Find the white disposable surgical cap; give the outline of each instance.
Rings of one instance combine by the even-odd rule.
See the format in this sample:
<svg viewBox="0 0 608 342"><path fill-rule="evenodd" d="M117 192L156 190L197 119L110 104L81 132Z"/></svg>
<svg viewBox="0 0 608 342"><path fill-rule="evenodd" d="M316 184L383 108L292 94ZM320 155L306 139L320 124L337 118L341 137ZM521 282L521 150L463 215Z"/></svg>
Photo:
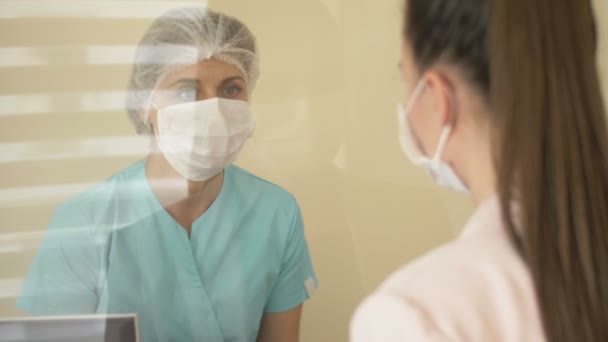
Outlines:
<svg viewBox="0 0 608 342"><path fill-rule="evenodd" d="M249 92L253 90L259 75L259 66L258 53L254 36L244 24L235 18L201 7L188 7L170 11L155 20L148 29L138 46L132 73L129 83L126 106L131 120L139 134L152 134L152 129L146 116L150 103L152 91L161 77L181 66L196 64L203 60L210 58L218 59L234 65L242 71L246 78Z"/></svg>

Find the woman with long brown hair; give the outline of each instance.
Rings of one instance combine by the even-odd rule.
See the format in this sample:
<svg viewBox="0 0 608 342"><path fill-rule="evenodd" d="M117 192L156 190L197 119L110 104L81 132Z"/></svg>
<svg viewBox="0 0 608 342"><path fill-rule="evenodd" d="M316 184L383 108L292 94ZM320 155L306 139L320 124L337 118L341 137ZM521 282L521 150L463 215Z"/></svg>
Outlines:
<svg viewBox="0 0 608 342"><path fill-rule="evenodd" d="M352 341L608 341L608 135L596 63L597 40L591 0L407 0L406 4L401 68L407 86L408 105L399 108L401 142L404 151L413 162L426 168L439 184L470 193L478 207L458 239L432 252L397 272L360 306L353 320L351 333Z"/></svg>

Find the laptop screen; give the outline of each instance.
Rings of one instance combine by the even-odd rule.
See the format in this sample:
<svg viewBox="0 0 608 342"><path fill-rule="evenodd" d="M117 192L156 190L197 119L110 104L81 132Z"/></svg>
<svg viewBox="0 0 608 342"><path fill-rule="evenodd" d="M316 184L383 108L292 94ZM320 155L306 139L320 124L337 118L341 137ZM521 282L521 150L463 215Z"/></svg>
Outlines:
<svg viewBox="0 0 608 342"><path fill-rule="evenodd" d="M122 315L118 316L54 317L43 317L3 320L0 320L0 342L96 342L138 342L137 320L135 315Z"/></svg>

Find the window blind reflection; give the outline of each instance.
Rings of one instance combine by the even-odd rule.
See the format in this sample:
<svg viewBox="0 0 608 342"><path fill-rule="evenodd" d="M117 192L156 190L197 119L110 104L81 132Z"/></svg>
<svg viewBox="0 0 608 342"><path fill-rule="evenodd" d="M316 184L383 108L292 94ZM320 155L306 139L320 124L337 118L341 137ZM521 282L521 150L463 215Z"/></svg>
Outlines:
<svg viewBox="0 0 608 342"><path fill-rule="evenodd" d="M77 18L81 17L102 18L155 18L170 9L181 6L205 6L208 2L204 0L198 1L186 1L150 0L116 1L104 0L90 1L56 0L51 1L45 0L5 0L0 2L0 19L27 18L40 18L59 17L64 18L68 17Z"/></svg>

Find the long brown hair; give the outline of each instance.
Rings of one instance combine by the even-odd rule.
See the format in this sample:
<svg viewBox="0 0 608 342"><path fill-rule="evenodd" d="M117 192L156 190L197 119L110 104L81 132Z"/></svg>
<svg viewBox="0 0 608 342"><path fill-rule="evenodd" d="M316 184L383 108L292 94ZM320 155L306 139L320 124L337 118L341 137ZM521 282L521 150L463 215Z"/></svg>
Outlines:
<svg viewBox="0 0 608 342"><path fill-rule="evenodd" d="M527 263L534 282L546 338L550 341L608 341L608 133L596 62L597 43L591 2L586 0L407 0L403 37L411 44L418 67L424 70L439 62L450 63L460 67L490 105L497 184L505 226L516 249ZM514 207L518 208L515 218Z"/></svg>

